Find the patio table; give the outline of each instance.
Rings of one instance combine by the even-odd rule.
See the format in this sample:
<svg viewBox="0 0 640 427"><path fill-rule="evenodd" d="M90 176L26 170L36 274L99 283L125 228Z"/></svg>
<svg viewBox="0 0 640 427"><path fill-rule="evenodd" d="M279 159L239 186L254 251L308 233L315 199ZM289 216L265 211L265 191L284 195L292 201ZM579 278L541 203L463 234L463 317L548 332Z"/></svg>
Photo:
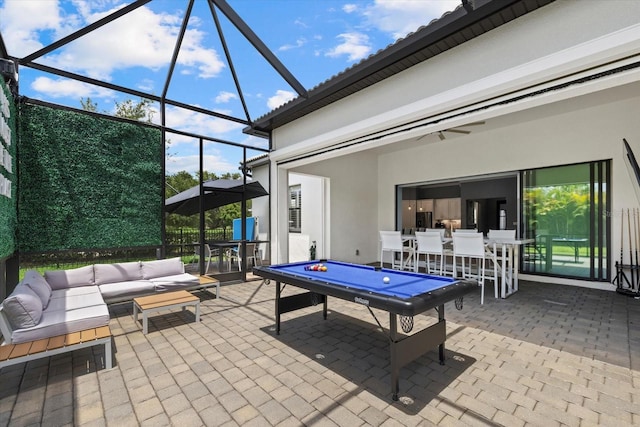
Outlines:
<svg viewBox="0 0 640 427"><path fill-rule="evenodd" d="M151 313L172 308L176 308L181 307L184 312L187 306L195 305L195 322L200 322L200 299L187 291L181 290L182 291L167 292L141 297L133 298L133 313L136 324L138 320L138 312L141 312L143 317L143 334L148 334L148 315Z"/></svg>

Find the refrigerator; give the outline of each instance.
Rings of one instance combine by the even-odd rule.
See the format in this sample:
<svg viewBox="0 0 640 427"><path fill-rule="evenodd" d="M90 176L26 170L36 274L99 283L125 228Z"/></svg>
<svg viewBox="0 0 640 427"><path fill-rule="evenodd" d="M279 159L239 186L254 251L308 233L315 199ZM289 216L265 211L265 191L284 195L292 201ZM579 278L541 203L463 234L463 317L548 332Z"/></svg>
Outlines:
<svg viewBox="0 0 640 427"><path fill-rule="evenodd" d="M416 212L416 228L433 228L433 213L431 212Z"/></svg>

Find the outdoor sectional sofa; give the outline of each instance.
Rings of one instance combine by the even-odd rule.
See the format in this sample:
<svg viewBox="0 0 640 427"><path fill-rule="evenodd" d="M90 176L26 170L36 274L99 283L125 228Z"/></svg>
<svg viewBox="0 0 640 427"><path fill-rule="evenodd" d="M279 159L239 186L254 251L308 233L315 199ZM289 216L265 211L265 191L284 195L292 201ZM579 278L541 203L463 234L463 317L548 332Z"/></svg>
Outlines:
<svg viewBox="0 0 640 427"><path fill-rule="evenodd" d="M93 345L105 345L105 367L111 367L111 334L109 330L109 312L106 304L131 300L135 297L154 293L203 287L198 277L185 273L180 257L161 260L107 264L98 264L74 269L46 271L44 277L35 270L26 271L24 278L0 306L0 330L5 340L0 349L0 368L8 365ZM208 281L207 285L216 285L219 294L219 281Z"/></svg>

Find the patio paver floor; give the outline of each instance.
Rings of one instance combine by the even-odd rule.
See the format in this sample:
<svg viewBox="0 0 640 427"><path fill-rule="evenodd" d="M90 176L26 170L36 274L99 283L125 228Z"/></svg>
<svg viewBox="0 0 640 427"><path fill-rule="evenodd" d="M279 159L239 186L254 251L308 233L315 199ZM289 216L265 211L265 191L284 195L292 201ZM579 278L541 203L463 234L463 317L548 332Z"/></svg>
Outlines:
<svg viewBox="0 0 640 427"><path fill-rule="evenodd" d="M99 349L88 349L5 368L0 373L0 425L101 425L258 426L273 425L292 426L497 425L512 426L535 425L640 425L640 301L611 292L521 281L521 291L506 300L494 300L488 285L484 306L479 305L479 293L465 297L463 311L447 303L447 364L440 366L436 350L401 369L400 402L391 402L387 340L365 307L331 298L329 320L323 321L319 306L284 315L281 336L274 333L274 287L257 281L222 287L219 301L207 292L201 292L201 323L193 323L193 312L176 310L150 318L149 335L142 335L141 326L133 321L131 303L110 306L111 326L115 340L115 367L111 370L97 369L104 355ZM433 313L417 318L417 323L433 321ZM378 312L380 321L386 326L386 313Z"/></svg>

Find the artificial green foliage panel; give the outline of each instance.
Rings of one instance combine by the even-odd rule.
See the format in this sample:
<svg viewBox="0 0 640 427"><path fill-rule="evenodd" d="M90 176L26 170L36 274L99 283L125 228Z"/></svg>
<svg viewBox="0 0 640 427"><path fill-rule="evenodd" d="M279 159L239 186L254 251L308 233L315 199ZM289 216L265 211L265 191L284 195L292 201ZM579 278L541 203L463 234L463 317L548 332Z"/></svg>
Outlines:
<svg viewBox="0 0 640 427"><path fill-rule="evenodd" d="M7 85L0 79L0 87L4 97L8 102L8 108L9 116L7 117L0 111L0 119L5 123L1 126L8 126L9 131L5 135L10 135L10 141L6 141L0 135L0 146L2 150L1 154L4 158L0 167L0 175L11 184L4 184L10 187L8 194L0 194L0 258L5 258L12 255L16 249L17 210L16 187L16 133L17 111L13 97Z"/></svg>
<svg viewBox="0 0 640 427"><path fill-rule="evenodd" d="M161 162L163 151L160 131L147 126L118 122L69 111L25 104L21 108L19 152L19 248L21 252L34 252L50 250L89 248L107 248L157 245L161 244L162 186Z"/></svg>

